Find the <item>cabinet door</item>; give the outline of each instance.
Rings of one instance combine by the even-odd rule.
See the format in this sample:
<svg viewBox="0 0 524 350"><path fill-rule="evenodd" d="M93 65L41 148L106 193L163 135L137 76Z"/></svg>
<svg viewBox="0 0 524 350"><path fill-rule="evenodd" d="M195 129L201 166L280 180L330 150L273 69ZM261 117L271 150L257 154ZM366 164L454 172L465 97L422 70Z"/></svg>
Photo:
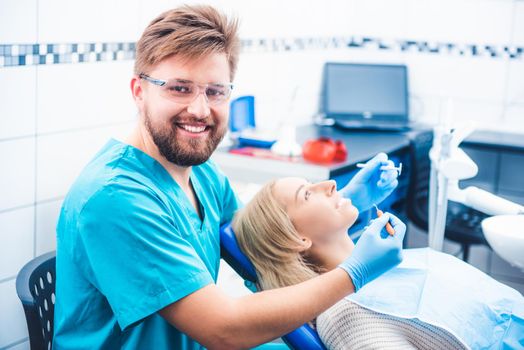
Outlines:
<svg viewBox="0 0 524 350"><path fill-rule="evenodd" d="M501 154L500 170L498 187L500 191L508 191L520 193L524 197L524 154L520 154L514 153L506 152Z"/></svg>
<svg viewBox="0 0 524 350"><path fill-rule="evenodd" d="M465 146L463 149L478 166L478 174L473 178L465 180L460 182L460 187L464 188L468 186L476 186L490 192L494 192L496 189L496 179L498 159L499 155L496 151L480 149Z"/></svg>
<svg viewBox="0 0 524 350"><path fill-rule="evenodd" d="M497 194L499 196L503 198L518 204L523 205L524 205L524 192L520 192L504 190L499 190Z"/></svg>

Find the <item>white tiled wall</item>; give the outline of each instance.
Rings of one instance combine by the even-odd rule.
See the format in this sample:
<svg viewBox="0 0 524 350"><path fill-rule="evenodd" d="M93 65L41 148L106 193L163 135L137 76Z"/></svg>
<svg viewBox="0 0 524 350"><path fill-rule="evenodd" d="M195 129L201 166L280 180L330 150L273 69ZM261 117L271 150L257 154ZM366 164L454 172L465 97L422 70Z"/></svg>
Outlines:
<svg viewBox="0 0 524 350"><path fill-rule="evenodd" d="M513 3L514 8L513 11L513 30L511 34L511 43L515 44L524 45L524 1L518 1Z"/></svg>
<svg viewBox="0 0 524 350"><path fill-rule="evenodd" d="M38 40L43 43L96 42L135 41L141 31L138 27L138 0L120 0L104 1L100 0L75 2L60 0L38 1Z"/></svg>
<svg viewBox="0 0 524 350"><path fill-rule="evenodd" d="M506 103L510 106L519 105L524 106L524 85L523 81L524 73L524 60L518 60L520 61L510 62L508 66L507 87L506 96Z"/></svg>
<svg viewBox="0 0 524 350"><path fill-rule="evenodd" d="M37 6L38 0L2 0L0 4L0 43L33 43L37 41L37 25L38 21L37 12Z"/></svg>
<svg viewBox="0 0 524 350"><path fill-rule="evenodd" d="M0 158L2 163L0 174L0 212L22 206L32 205L34 203L35 187L35 137L24 138L0 142Z"/></svg>
<svg viewBox="0 0 524 350"><path fill-rule="evenodd" d="M116 61L78 64L44 65L38 67L37 110L37 133L42 134L73 129L79 129L131 120L136 113L129 83L133 65L133 61ZM96 89L96 95L92 94Z"/></svg>
<svg viewBox="0 0 524 350"><path fill-rule="evenodd" d="M63 200L61 199L38 203L36 207L36 215L35 219L36 223L35 227L36 235L35 240L36 256L40 255L56 249L56 240L55 229Z"/></svg>
<svg viewBox="0 0 524 350"><path fill-rule="evenodd" d="M434 41L495 44L506 44L512 33L512 14L515 1L478 0L466 0L456 1L452 0L436 1L427 1L409 0L407 8L408 35L413 38Z"/></svg>
<svg viewBox="0 0 524 350"><path fill-rule="evenodd" d="M272 126L278 125L278 121L289 117L290 110L295 111L295 118L299 124L310 123L318 107L321 67L325 61L339 61L389 63L405 63L409 66L412 118L427 122L439 122L443 105L451 98L455 106L454 120L475 120L480 128L485 128L516 131L524 133L524 116L520 107L524 104L524 82L523 60L510 60L503 58L460 56L456 54L436 54L379 50L354 49L312 50L272 53L247 53L242 56L234 94L254 93L257 99L256 111L257 123ZM331 1L321 8L312 5L299 8L293 1L284 9L269 8L268 2L243 4L235 8L243 20L241 32L245 38L310 36L317 37L336 35L341 36L356 35L381 38L392 41L400 39L422 40L431 43L442 42L460 44L495 45L522 44L524 27L518 20L524 18L522 2L489 0L439 1L356 1ZM270 28L262 30L257 24L269 16L273 20ZM289 97L298 85L299 89L298 97L291 107ZM314 9L313 19L301 14ZM299 18L292 22L288 18ZM324 17L324 23L317 24ZM300 18L309 18L302 22Z"/></svg>
<svg viewBox="0 0 524 350"><path fill-rule="evenodd" d="M2 243L0 246L0 281L16 276L19 270L33 257L34 233L34 207L30 206L25 208L0 213L0 239Z"/></svg>
<svg viewBox="0 0 524 350"><path fill-rule="evenodd" d="M33 66L29 67L24 67L13 69L0 69L0 82L9 82L9 84L3 83L0 84L0 95L2 98L0 105L0 139L6 139L34 135L35 129L36 84L37 74L36 76L37 68Z"/></svg>
<svg viewBox="0 0 524 350"><path fill-rule="evenodd" d="M84 165L111 135L122 139L133 125L136 113L129 89L133 61L108 62L0 68L0 297L0 348L27 349L24 315L15 294L15 275L22 265L34 256L55 249L54 228L63 196ZM474 119L485 127L508 129L524 132L524 59L508 61L504 58L472 57L387 50L341 48L285 52L245 53L241 55L234 95L255 94L257 122L261 127L274 128L284 121L292 119L299 124L309 123L317 110L322 66L325 61L407 63L410 69L411 109L413 118L437 123L448 97L455 101L455 119ZM390 41L410 39L437 42L507 45L524 45L524 1L506 0L384 0L278 1L211 0L207 2L239 17L241 38L349 37L353 35L379 38ZM202 3L202 1L132 0L73 2L62 0L0 0L0 44L119 42L135 42L145 26L162 11L182 3ZM477 253L472 252L475 265L487 272L492 271L515 285L514 272L481 248Z"/></svg>
<svg viewBox="0 0 524 350"><path fill-rule="evenodd" d="M27 328L22 306L16 294L15 287L15 279L12 279L0 284L0 297L2 301L2 312L0 318L0 338L2 346L15 343L27 337Z"/></svg>

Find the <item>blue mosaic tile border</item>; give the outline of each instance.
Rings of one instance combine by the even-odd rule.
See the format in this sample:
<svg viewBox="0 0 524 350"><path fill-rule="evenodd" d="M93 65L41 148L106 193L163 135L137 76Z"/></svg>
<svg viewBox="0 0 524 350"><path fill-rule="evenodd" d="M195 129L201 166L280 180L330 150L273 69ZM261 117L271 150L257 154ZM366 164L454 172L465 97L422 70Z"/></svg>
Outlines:
<svg viewBox="0 0 524 350"><path fill-rule="evenodd" d="M135 42L117 42L115 43L84 43L62 44L26 44L0 45L0 67L53 64L74 63L106 61L131 60L135 57Z"/></svg>
<svg viewBox="0 0 524 350"><path fill-rule="evenodd" d="M524 58L524 47L514 46L474 44L462 44L409 40L387 40L369 37L331 37L277 38L241 39L242 53L298 51L321 49L340 49L347 48L352 49L385 50L434 54L497 58L515 60ZM0 45L0 67L53 64L130 60L135 59L135 42L113 42L109 43L80 43L58 44L22 44Z"/></svg>
<svg viewBox="0 0 524 350"><path fill-rule="evenodd" d="M522 59L524 56L524 47L496 45L470 44L459 44L444 42L436 42L409 40L387 40L369 37L339 37L321 38L313 37L309 38L281 39L242 39L242 48L244 52L262 52L295 51L310 49L328 49L349 48L370 49L414 52L436 54L447 54L465 56L487 57L509 59Z"/></svg>

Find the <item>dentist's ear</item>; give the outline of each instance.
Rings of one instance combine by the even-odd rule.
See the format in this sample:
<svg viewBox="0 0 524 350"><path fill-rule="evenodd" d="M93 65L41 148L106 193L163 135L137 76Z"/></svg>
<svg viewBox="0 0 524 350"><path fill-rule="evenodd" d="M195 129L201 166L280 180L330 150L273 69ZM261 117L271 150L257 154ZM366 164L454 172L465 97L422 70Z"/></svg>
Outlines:
<svg viewBox="0 0 524 350"><path fill-rule="evenodd" d="M300 252L303 252L311 248L312 244L312 242L309 238L305 237L303 237L301 238L302 244Z"/></svg>
<svg viewBox="0 0 524 350"><path fill-rule="evenodd" d="M138 114L141 115L143 114L144 106L144 98L143 96L144 92L143 87L141 84L140 79L138 76L134 76L130 82L130 86L132 94L133 99L138 110Z"/></svg>
<svg viewBox="0 0 524 350"><path fill-rule="evenodd" d="M134 76L131 81L130 84L132 94L133 98L137 104L141 102L142 100L142 94L143 92L141 84L140 79L138 76Z"/></svg>

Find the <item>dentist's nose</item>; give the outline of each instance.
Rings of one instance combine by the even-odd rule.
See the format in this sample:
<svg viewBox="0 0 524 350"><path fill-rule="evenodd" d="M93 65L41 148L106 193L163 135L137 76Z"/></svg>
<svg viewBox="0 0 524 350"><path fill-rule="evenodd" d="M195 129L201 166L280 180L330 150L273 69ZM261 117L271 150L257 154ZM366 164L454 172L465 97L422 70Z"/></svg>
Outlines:
<svg viewBox="0 0 524 350"><path fill-rule="evenodd" d="M208 102L206 96L201 91L192 102L188 105L187 109L188 113L192 114L199 118L204 118L210 115L210 110Z"/></svg>

